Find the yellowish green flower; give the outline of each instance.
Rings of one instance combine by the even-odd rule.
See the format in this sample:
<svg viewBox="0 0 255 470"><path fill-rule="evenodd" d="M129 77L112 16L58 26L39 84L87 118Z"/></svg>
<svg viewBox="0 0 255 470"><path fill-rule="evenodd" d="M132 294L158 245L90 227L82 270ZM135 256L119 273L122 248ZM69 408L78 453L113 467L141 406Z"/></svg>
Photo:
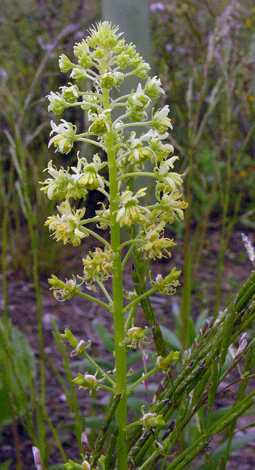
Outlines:
<svg viewBox="0 0 255 470"><path fill-rule="evenodd" d="M151 67L150 66L150 65L143 60L141 60L139 65L136 68L132 65L134 67L135 69L135 73L138 77L142 79L146 79L148 77L148 73ZM132 61L131 59L131 65L132 63Z"/></svg>
<svg viewBox="0 0 255 470"><path fill-rule="evenodd" d="M74 53L74 55L78 58L82 57L83 55L88 53L89 52L89 48L87 43L85 39L82 39L82 41L78 43L75 44L73 49Z"/></svg>
<svg viewBox="0 0 255 470"><path fill-rule="evenodd" d="M91 467L90 466L89 462L87 460L83 460L83 462L81 464L82 468L83 466L85 470L90 470Z"/></svg>
<svg viewBox="0 0 255 470"><path fill-rule="evenodd" d="M131 120L134 121L142 121L146 116L145 108L146 109L147 108L151 101L149 97L145 94L143 89L142 88L141 84L138 84L136 92L133 91L129 97L127 103L127 112L129 115Z"/></svg>
<svg viewBox="0 0 255 470"><path fill-rule="evenodd" d="M89 69L93 64L93 59L91 55L91 54L84 53L83 55L79 57L78 61L79 65L85 69Z"/></svg>
<svg viewBox="0 0 255 470"><path fill-rule="evenodd" d="M84 276L85 282L89 280L91 284L98 279L102 281L108 279L112 275L112 271L115 254L111 248L103 250L97 247L94 252L90 252L83 260L84 272Z"/></svg>
<svg viewBox="0 0 255 470"><path fill-rule="evenodd" d="M150 148L147 146L143 146L143 141L146 140L146 135L139 137L141 138L136 138L136 133L132 131L129 141L127 141L127 146L130 150L130 151L126 159L127 161L135 166L136 164L141 165L146 161L152 156L152 152Z"/></svg>
<svg viewBox="0 0 255 470"><path fill-rule="evenodd" d="M101 204L103 208L102 210L97 210L96 212L96 216L101 218L102 220L99 221L97 225L99 229L106 229L109 227L110 223L110 209L106 207L102 202Z"/></svg>
<svg viewBox="0 0 255 470"><path fill-rule="evenodd" d="M158 195L160 192L169 193L176 190L183 182L182 177L179 173L174 172L170 172L170 168L174 168L174 161L179 158L175 156L161 162L160 167L155 167L153 170L157 177L156 192Z"/></svg>
<svg viewBox="0 0 255 470"><path fill-rule="evenodd" d="M111 25L111 23L104 21L105 22L100 22L95 26L90 29L90 35L87 39L87 43L89 47L96 48L98 45L104 49L111 49L117 45L119 38L123 33L117 33L119 28Z"/></svg>
<svg viewBox="0 0 255 470"><path fill-rule="evenodd" d="M169 133L165 133L161 135L156 131L151 129L148 133L150 137L149 142L150 147L155 157L153 161L155 165L156 164L159 163L165 159L169 154L174 152L174 147L170 144L164 144L163 145L162 140L167 138L168 134Z"/></svg>
<svg viewBox="0 0 255 470"><path fill-rule="evenodd" d="M57 214L57 216L50 216L44 224L49 227L49 230L53 232L53 237L58 241L62 240L64 244L70 243L75 246L79 246L82 239L88 236L83 227L83 217L85 213L85 208L76 210L71 208L68 200L63 202L57 207L61 215Z"/></svg>
<svg viewBox="0 0 255 470"><path fill-rule="evenodd" d="M66 198L67 186L71 179L71 174L70 176L66 170L62 166L59 171L53 164L51 159L48 164L48 168L43 171L47 171L53 178L49 178L44 181L39 183L45 185L45 186L40 189L47 195L50 200L55 199L62 199Z"/></svg>
<svg viewBox="0 0 255 470"><path fill-rule="evenodd" d="M165 223L163 220L158 225L154 224L145 229L144 234L139 233L139 238L144 238L144 243L138 249L143 252L146 257L154 259L158 258L160 259L164 256L163 252L165 252L167 256L171 257L171 253L167 250L172 247L176 245L173 240L174 239L164 238L162 235L164 231Z"/></svg>
<svg viewBox="0 0 255 470"><path fill-rule="evenodd" d="M136 223L141 224L145 219L144 215L145 209L138 205L138 199L146 195L145 188L140 188L134 196L133 191L127 190L121 194L120 198L120 202L122 207L118 210L116 221L120 222L121 227L125 225L130 226Z"/></svg>
<svg viewBox="0 0 255 470"><path fill-rule="evenodd" d="M159 209L156 209L161 220L166 222L173 223L175 219L184 220L184 209L186 209L188 205L185 201L180 201L182 194L177 189L169 194L163 194L160 206L159 204Z"/></svg>
<svg viewBox="0 0 255 470"><path fill-rule="evenodd" d="M144 90L145 94L149 96L152 99L158 98L160 95L161 94L166 94L161 86L161 80L155 76L152 78L148 78Z"/></svg>
<svg viewBox="0 0 255 470"><path fill-rule="evenodd" d="M70 83L66 86L61 87L62 97L63 95L64 100L68 102L69 103L74 103L78 100L80 92L79 93L79 89L77 85L73 85Z"/></svg>
<svg viewBox="0 0 255 470"><path fill-rule="evenodd" d="M77 128L76 126L68 122L61 118L61 123L57 126L52 120L51 123L52 130L50 134L51 136L55 131L56 135L50 139L49 144L49 148L53 143L56 148L56 151L60 151L61 153L66 154L70 152L73 147Z"/></svg>
<svg viewBox="0 0 255 470"><path fill-rule="evenodd" d="M97 95L86 93L84 94L83 95L83 100L80 105L83 110L88 111L95 111L100 100Z"/></svg>
<svg viewBox="0 0 255 470"><path fill-rule="evenodd" d="M85 158L79 159L79 163L82 167L82 171L77 168L77 176L76 176L78 183L86 188L91 190L96 189L100 187L104 190L104 180L99 174L100 169L105 165L101 161L101 160L97 153L93 158L92 162L88 163ZM74 171L76 170L74 167Z"/></svg>
<svg viewBox="0 0 255 470"><path fill-rule="evenodd" d="M90 470L91 468L91 467L88 461L86 460L84 460L81 465L83 467L84 467L85 470Z"/></svg>
<svg viewBox="0 0 255 470"><path fill-rule="evenodd" d="M76 65L72 70L70 77L78 82L82 82L87 78L87 74L84 68L84 67Z"/></svg>
<svg viewBox="0 0 255 470"><path fill-rule="evenodd" d="M49 284L53 285L52 286L51 289L54 289L54 297L61 301L62 300L67 300L71 299L74 294L80 291L80 287L77 283L74 275L72 279L66 280L66 282L65 283L54 276L52 274L52 278L48 280Z"/></svg>
<svg viewBox="0 0 255 470"><path fill-rule="evenodd" d="M124 79L124 75L120 72L115 71L113 72L108 72L102 75L100 79L102 89L105 88L110 90L111 89L118 86L122 83Z"/></svg>
<svg viewBox="0 0 255 470"><path fill-rule="evenodd" d="M89 129L89 131L94 133L95 135L100 136L104 135L105 134L110 130L110 122L109 118L111 110L110 109L106 109L105 111L98 115L99 114L89 112L88 114L89 120L93 122L92 123Z"/></svg>
<svg viewBox="0 0 255 470"><path fill-rule="evenodd" d="M100 188L104 189L104 180L98 173L105 164L101 162L100 157L96 154L93 158L92 162L88 163L86 158L78 158L78 162L77 167L71 167L73 174L69 173L70 169L65 170L62 166L59 171L52 165L52 161L49 162L47 170L53 178L47 178L42 184L46 185L41 190L47 193L49 199L65 199L72 198L77 199L86 198L87 192L89 190Z"/></svg>
<svg viewBox="0 0 255 470"><path fill-rule="evenodd" d="M175 267L171 270L170 274L163 278L161 274L158 274L155 281L151 280L150 282L151 286L157 286L158 290L164 295L171 295L175 294L176 290L176 287L180 285L178 279L181 273L181 271L177 271Z"/></svg>
<svg viewBox="0 0 255 470"><path fill-rule="evenodd" d="M156 112L152 117L151 125L159 134L163 134L167 132L168 128L173 129L171 122L172 121L168 118L169 110L169 106L167 105L160 110Z"/></svg>
<svg viewBox="0 0 255 470"><path fill-rule="evenodd" d="M68 73L73 67L74 65L65 54L61 54L59 58L59 66L60 70L64 73Z"/></svg>
<svg viewBox="0 0 255 470"><path fill-rule="evenodd" d="M127 347L138 348L142 344L147 345L151 343L145 341L146 337L146 333L148 333L148 329L143 329L140 327L135 327L133 326L128 330L125 338L123 342L123 344L127 344L129 346Z"/></svg>
<svg viewBox="0 0 255 470"><path fill-rule="evenodd" d="M48 107L48 111L50 112L51 110L54 114L58 115L61 114L68 105L67 104L64 98L59 92L55 93L51 91L49 96L48 94L47 97L49 99L50 103Z"/></svg>

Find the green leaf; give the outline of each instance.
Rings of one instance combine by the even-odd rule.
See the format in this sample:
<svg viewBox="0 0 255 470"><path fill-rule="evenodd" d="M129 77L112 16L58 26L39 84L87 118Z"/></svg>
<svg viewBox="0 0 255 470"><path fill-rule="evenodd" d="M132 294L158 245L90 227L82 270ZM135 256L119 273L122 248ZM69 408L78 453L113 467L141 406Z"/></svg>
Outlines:
<svg viewBox="0 0 255 470"><path fill-rule="evenodd" d="M196 320L195 326L196 334L198 334L200 330L201 329L202 329L208 317L208 308L206 308L202 310L202 311L198 316Z"/></svg>
<svg viewBox="0 0 255 470"><path fill-rule="evenodd" d="M164 326L160 325L160 326L162 333L163 338L166 343L170 348L172 350L181 350L182 348L182 346L180 341L178 338L171 330Z"/></svg>
<svg viewBox="0 0 255 470"><path fill-rule="evenodd" d="M111 352L115 351L114 350L114 339L112 334L110 333L109 332L99 320L95 319L92 323L92 324L94 328L97 332L100 338L104 344L107 349Z"/></svg>
<svg viewBox="0 0 255 470"><path fill-rule="evenodd" d="M0 428L11 420L11 413L10 394L17 414L24 413L26 408L29 404L29 397L28 399L29 390L33 385L33 381L36 374L36 365L33 352L28 342L23 334L15 326L10 323L7 326L0 322Z"/></svg>

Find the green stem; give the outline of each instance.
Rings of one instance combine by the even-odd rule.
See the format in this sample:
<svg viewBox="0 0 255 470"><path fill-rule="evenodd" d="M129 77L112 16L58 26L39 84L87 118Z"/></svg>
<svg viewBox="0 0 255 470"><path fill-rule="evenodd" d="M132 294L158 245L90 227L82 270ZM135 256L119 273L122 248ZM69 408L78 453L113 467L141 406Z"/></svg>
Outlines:
<svg viewBox="0 0 255 470"><path fill-rule="evenodd" d="M112 311L113 315L114 327L115 356L116 378L116 394L121 394L121 398L116 413L116 419L119 432L118 434L117 445L118 470L127 470L127 456L126 433L125 429L127 424L127 404L126 377L127 373L126 364L126 347L122 345L125 337L123 302L123 286L120 241L120 226L116 219L118 208L118 193L117 168L115 153L113 149L114 145L114 135L111 123L109 132L107 133L106 140L109 169L109 173L111 232L111 245L115 256L113 264L112 289L113 291L113 306ZM103 90L103 101L104 109L109 109L110 105L109 94L108 90Z"/></svg>
<svg viewBox="0 0 255 470"><path fill-rule="evenodd" d="M112 303L112 299L107 290L101 281L97 281L97 283L105 295L108 300L110 305L112 305L113 301Z"/></svg>
<svg viewBox="0 0 255 470"><path fill-rule="evenodd" d="M152 288L135 299L131 302L123 309L124 313L126 313L129 309L135 305L139 304L141 300L151 295L157 291L158 291L158 288L156 287L152 287Z"/></svg>
<svg viewBox="0 0 255 470"><path fill-rule="evenodd" d="M128 396L140 383L141 383L152 375L156 373L159 369L156 365L152 370L143 375L137 381L131 385L127 391Z"/></svg>
<svg viewBox="0 0 255 470"><path fill-rule="evenodd" d="M136 312L136 307L138 306L134 305L133 306L130 310L128 314L127 318L125 322L125 329L126 331L131 327L132 321L134 317Z"/></svg>
<svg viewBox="0 0 255 470"><path fill-rule="evenodd" d="M132 245L136 243L144 243L144 239L140 238L141 239L137 238L135 239L131 239L124 242L120 245L120 249L122 250L125 246ZM134 249L133 245L132 248L133 249Z"/></svg>
<svg viewBox="0 0 255 470"><path fill-rule="evenodd" d="M113 394L115 393L115 389L112 388L102 384L100 384L100 388L105 390Z"/></svg>
<svg viewBox="0 0 255 470"><path fill-rule="evenodd" d="M126 254L122 262L122 269L123 269L129 258L133 252L135 248L134 241L133 242ZM121 246L121 250L123 247L123 243Z"/></svg>
<svg viewBox="0 0 255 470"><path fill-rule="evenodd" d="M114 387L116 386L116 384L114 380L97 364L85 350L84 350L80 352L80 355L84 357L94 366L96 371L100 372L105 379ZM111 390L112 392L112 389Z"/></svg>
<svg viewBox="0 0 255 470"><path fill-rule="evenodd" d="M122 174L118 177L118 181L119 180L130 178L134 178L139 176L140 177L142 176L147 177L151 177L157 179L158 177L155 173L149 172L132 172L130 173Z"/></svg>
<svg viewBox="0 0 255 470"><path fill-rule="evenodd" d="M80 226L80 231L86 234L88 233L101 242L105 245L105 246L110 247L110 244L103 238L95 232L94 231L87 228L81 227ZM91 221L95 222L95 220L91 219ZM86 223L88 223L87 220Z"/></svg>
<svg viewBox="0 0 255 470"><path fill-rule="evenodd" d="M100 300L94 297L89 295L82 292L77 292L73 295L78 296L84 298L92 302L96 303L101 306L109 310L113 309L112 308L111 306Z"/></svg>

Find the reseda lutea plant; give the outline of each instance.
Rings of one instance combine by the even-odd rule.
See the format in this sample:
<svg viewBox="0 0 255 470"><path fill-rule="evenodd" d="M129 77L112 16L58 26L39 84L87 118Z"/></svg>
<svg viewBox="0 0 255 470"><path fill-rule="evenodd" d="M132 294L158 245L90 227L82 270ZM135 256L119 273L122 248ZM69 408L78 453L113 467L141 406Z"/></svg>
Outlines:
<svg viewBox="0 0 255 470"><path fill-rule="evenodd" d="M56 240L77 246L90 234L101 243L83 259L84 272L82 277L77 276L63 282L53 275L49 281L58 300L66 300L76 295L89 299L112 313L114 328L114 370L105 372L88 354L89 345L82 341L78 342L68 329L63 336L74 349L73 353L85 356L95 366L95 374L79 374L73 381L82 388L92 390L104 389L115 397L117 432L117 453L115 466L120 470L128 469L126 433L130 427L139 425L145 429L165 425L162 415L154 413L145 413L138 422L127 425L127 395L148 377L160 370L165 373L180 354L172 352L168 355L162 340L161 333L150 306L149 297L152 293L159 292L169 295L175 293L180 272L174 267L164 279L160 274L154 280L149 273L150 289L145 284L150 260L170 255L169 249L176 244L164 235L165 226L183 218L186 205L178 188L182 182L182 176L173 171L176 156L169 156L175 149L165 141L172 126L168 114L170 109L167 105L159 110L148 111L151 102L164 93L159 78L148 78L149 66L136 51L134 44L126 44L117 28L104 21L92 28L88 37L74 46L74 54L78 61L78 65L62 53L59 60L60 70L65 73L71 72L70 76L77 84L69 83L58 92L51 92L48 98L50 102L48 110L59 116L66 108L79 107L86 112L90 126L85 132L78 133L75 125L62 119L58 125L52 121L51 139L49 145L54 145L57 151L66 154L70 152L76 142L86 142L98 147L98 151L90 161L77 155L77 166L58 170L50 160L47 169L50 177L42 183L42 189L50 199L63 200L58 207L59 214L48 217L46 224ZM143 374L132 386L128 384L126 358L127 346L141 349L146 341L147 330L135 325L136 310L139 304L143 307L156 347L155 367L149 372ZM96 190L104 195L105 201L94 217L86 219L85 208L75 209L75 200L85 201L89 190ZM145 81L129 94L113 98L110 92L124 82L126 77L134 75ZM145 199L147 188L134 189L134 181L143 177L150 178L154 182L155 202L149 205L141 204ZM127 262L132 260L134 291L126 293L123 287L123 270ZM86 453L81 465L70 461L65 465L68 470L79 468L99 468L94 454ZM92 91L81 91L78 85L86 80L92 82ZM106 230L110 231L110 243L99 233ZM111 277L112 291L106 290L105 281ZM96 288L100 289L105 297L104 302L97 297ZM113 111L117 108L123 110L117 118L113 120ZM93 221L99 229L96 233L87 226ZM121 241L121 228L126 229L127 237ZM108 157L104 162L100 156L104 152ZM104 466L104 457L100 456L100 465ZM144 168L147 161L153 169ZM133 129L139 129L139 136Z"/></svg>

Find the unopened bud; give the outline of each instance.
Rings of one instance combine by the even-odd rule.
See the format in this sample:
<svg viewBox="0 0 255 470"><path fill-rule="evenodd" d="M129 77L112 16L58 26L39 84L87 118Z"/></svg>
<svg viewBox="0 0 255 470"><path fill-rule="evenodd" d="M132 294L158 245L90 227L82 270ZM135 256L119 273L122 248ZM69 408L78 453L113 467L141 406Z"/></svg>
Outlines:
<svg viewBox="0 0 255 470"><path fill-rule="evenodd" d="M162 371L166 371L172 363L173 363L179 360L180 355L180 351L171 351L170 354L165 357L159 356L157 359L157 365Z"/></svg>
<svg viewBox="0 0 255 470"><path fill-rule="evenodd" d="M43 470L43 461L42 463L40 452L38 448L34 446L33 445L32 449L34 461L35 465L37 469L38 470Z"/></svg>
<svg viewBox="0 0 255 470"><path fill-rule="evenodd" d="M94 375L88 374L86 373L84 376L80 373L79 372L77 376L74 380L73 378L73 381L75 384L80 386L80 387L85 389L96 390L98 386L98 381Z"/></svg>
<svg viewBox="0 0 255 470"><path fill-rule="evenodd" d="M72 69L73 65L72 63L69 59L65 54L61 54L61 56L59 58L59 67L61 71L62 72L66 73L70 71Z"/></svg>
<svg viewBox="0 0 255 470"><path fill-rule="evenodd" d="M87 436L85 432L82 432L81 437L81 442L83 450L85 454L86 457L86 455L90 456L91 452L91 449L89 445Z"/></svg>
<svg viewBox="0 0 255 470"><path fill-rule="evenodd" d="M69 329L68 330L66 327L65 332L66 333L59 335L63 338L67 340L72 347L76 348L78 344L79 344L77 339L74 336Z"/></svg>
<svg viewBox="0 0 255 470"><path fill-rule="evenodd" d="M143 427L147 429L148 428L160 426L164 426L165 424L165 422L162 415L157 415L154 413L150 412L145 414L144 415L141 419L141 420L143 423Z"/></svg>

